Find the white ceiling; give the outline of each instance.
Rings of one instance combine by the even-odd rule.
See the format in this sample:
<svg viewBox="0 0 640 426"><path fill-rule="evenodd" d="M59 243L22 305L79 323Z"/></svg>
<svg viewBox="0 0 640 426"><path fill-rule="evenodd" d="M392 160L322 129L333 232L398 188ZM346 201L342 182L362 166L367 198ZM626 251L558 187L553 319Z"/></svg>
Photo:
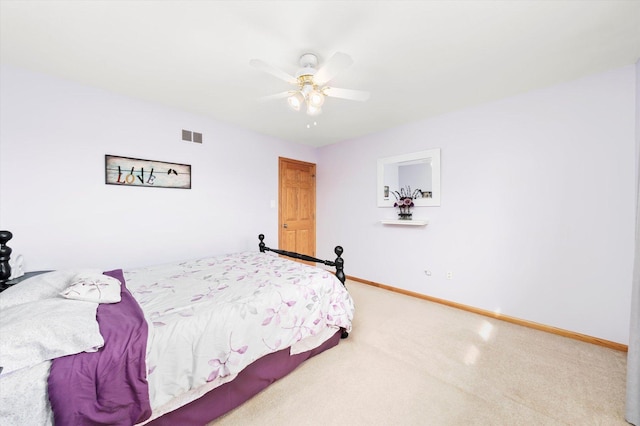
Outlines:
<svg viewBox="0 0 640 426"><path fill-rule="evenodd" d="M206 116L286 140L317 146L346 140L421 119L633 63L640 59L640 0L465 1L192 1L0 0L0 62L47 73ZM298 68L298 57L307 51L318 54L321 64L337 51L349 54L355 63L332 80L332 86L370 91L371 99L365 103L329 98L320 116L313 118L289 110L284 99L262 103L257 98L290 89L287 83L248 65L252 58L260 59L293 74Z"/></svg>

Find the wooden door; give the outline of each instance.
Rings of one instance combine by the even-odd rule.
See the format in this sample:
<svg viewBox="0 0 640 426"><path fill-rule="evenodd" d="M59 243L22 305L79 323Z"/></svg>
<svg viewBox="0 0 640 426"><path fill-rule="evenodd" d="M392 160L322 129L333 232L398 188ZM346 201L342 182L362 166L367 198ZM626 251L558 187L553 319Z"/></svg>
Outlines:
<svg viewBox="0 0 640 426"><path fill-rule="evenodd" d="M316 241L316 224L315 220L316 206L316 164L279 157L279 246L281 250L291 251L315 257Z"/></svg>

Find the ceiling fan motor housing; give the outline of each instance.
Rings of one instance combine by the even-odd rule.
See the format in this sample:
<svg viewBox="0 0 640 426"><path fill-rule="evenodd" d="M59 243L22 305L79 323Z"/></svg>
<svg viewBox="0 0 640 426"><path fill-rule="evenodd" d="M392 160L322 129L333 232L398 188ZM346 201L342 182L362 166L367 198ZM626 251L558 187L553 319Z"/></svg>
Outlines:
<svg viewBox="0 0 640 426"><path fill-rule="evenodd" d="M301 81L301 77L308 76L313 76L317 71L315 67L318 65L318 59L316 55L311 53L305 53L300 57L299 64L302 67L296 73L296 77L300 83L304 83Z"/></svg>
<svg viewBox="0 0 640 426"><path fill-rule="evenodd" d="M310 67L314 68L316 67L318 63L318 59L316 55L311 53L304 53L300 58L299 63L301 67Z"/></svg>

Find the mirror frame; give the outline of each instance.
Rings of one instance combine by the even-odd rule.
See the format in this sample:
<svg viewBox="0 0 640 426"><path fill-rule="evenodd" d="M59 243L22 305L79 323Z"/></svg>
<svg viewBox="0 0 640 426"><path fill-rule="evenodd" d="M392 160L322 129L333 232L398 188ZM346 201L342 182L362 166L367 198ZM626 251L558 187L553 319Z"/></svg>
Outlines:
<svg viewBox="0 0 640 426"><path fill-rule="evenodd" d="M384 193L384 171L385 165L413 161L431 159L432 177L432 198L417 198L413 200L416 207L425 206L440 206L441 191L440 184L440 149L436 148L397 156L381 158L377 160L377 185L376 189L377 197L377 203L378 207L393 207L395 200L392 196L385 198Z"/></svg>

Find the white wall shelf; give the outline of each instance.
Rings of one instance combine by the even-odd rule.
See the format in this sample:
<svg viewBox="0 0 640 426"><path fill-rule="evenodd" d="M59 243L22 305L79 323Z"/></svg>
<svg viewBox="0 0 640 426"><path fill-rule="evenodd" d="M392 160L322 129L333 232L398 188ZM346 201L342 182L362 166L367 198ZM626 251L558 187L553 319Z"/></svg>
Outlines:
<svg viewBox="0 0 640 426"><path fill-rule="evenodd" d="M387 219L383 219L385 220L381 220L381 223L385 225L392 225L413 226L425 226L428 224L428 220L403 220Z"/></svg>

